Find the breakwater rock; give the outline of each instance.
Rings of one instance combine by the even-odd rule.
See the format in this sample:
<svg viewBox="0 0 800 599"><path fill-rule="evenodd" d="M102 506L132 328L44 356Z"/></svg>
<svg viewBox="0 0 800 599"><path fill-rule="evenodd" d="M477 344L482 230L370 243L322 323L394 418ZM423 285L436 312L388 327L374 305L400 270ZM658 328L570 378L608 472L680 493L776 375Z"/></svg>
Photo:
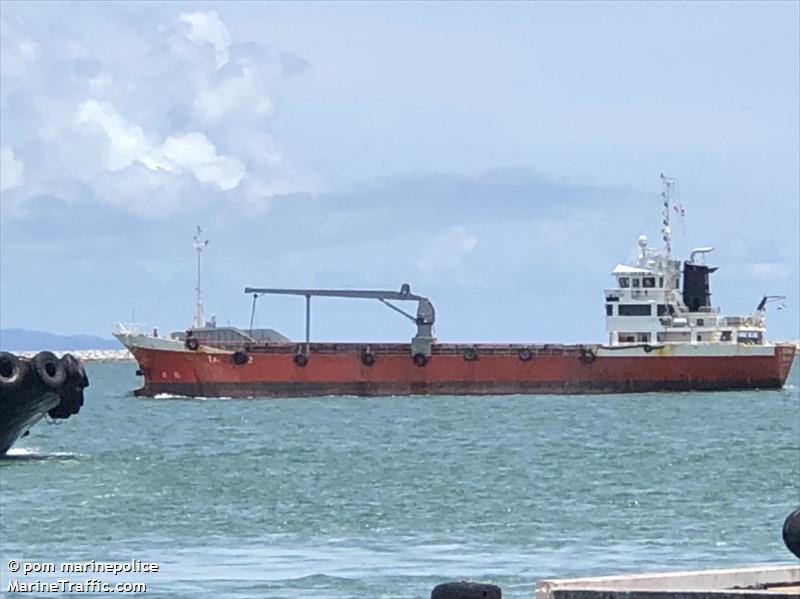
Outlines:
<svg viewBox="0 0 800 599"><path fill-rule="evenodd" d="M133 355L125 348L110 350L72 350L68 352L53 352L56 356L61 357L67 355L71 355L83 362L120 362L135 361ZM22 351L17 354L23 358L33 359L38 352L34 351Z"/></svg>
<svg viewBox="0 0 800 599"><path fill-rule="evenodd" d="M0 456L4 455L20 437L26 435L37 422L46 416L55 419L65 419L78 413L84 403L83 391L90 384L81 361L70 353L59 357L48 351L42 351L29 358L0 351Z"/></svg>

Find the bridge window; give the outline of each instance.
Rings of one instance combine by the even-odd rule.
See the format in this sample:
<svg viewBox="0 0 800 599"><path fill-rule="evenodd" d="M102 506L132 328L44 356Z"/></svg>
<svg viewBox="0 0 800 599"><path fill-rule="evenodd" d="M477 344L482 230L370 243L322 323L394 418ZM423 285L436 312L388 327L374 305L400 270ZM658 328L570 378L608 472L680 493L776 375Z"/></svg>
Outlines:
<svg viewBox="0 0 800 599"><path fill-rule="evenodd" d="M642 280L642 286L645 288L654 288L655 286L655 277L644 277Z"/></svg>
<svg viewBox="0 0 800 599"><path fill-rule="evenodd" d="M737 337L737 343L750 344L762 344L762 336L760 332L754 331L739 331Z"/></svg>
<svg viewBox="0 0 800 599"><path fill-rule="evenodd" d="M650 340L650 333L644 332L634 332L630 333L619 333L618 339L620 343L648 343Z"/></svg>
<svg viewBox="0 0 800 599"><path fill-rule="evenodd" d="M651 309L650 304L620 304L618 307L618 312L619 316L651 316Z"/></svg>
<svg viewBox="0 0 800 599"><path fill-rule="evenodd" d="M628 288L630 285L630 281L628 277L620 277L619 280L619 284L621 288Z"/></svg>
<svg viewBox="0 0 800 599"><path fill-rule="evenodd" d="M664 284L664 279L663 277L659 277L659 287L662 288L663 288Z"/></svg>
<svg viewBox="0 0 800 599"><path fill-rule="evenodd" d="M640 280L638 277L634 277L631 281L632 283L632 287L637 288L641 287L640 286Z"/></svg>
<svg viewBox="0 0 800 599"><path fill-rule="evenodd" d="M606 304L606 315L609 316L613 316L613 305L611 304Z"/></svg>
<svg viewBox="0 0 800 599"><path fill-rule="evenodd" d="M667 305L662 304L658 304L657 307L657 315L659 316L663 316L667 315L668 311Z"/></svg>

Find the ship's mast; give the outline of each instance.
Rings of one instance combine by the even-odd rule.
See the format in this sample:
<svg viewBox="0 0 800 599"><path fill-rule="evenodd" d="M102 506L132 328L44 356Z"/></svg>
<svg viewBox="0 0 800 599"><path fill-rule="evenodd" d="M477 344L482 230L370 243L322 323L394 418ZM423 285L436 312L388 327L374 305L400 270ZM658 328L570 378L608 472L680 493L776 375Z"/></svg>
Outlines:
<svg viewBox="0 0 800 599"><path fill-rule="evenodd" d="M675 184L675 179L667 177L662 172L660 175L664 188L662 192L663 204L662 237L664 243L666 260L669 261L671 257L671 232L670 221L671 197L672 189Z"/></svg>
<svg viewBox="0 0 800 599"><path fill-rule="evenodd" d="M205 321L203 309L201 279L201 257L203 249L207 246L208 240L201 240L202 230L198 224L193 240L197 256L196 301L196 307L195 314L192 325L193 328L201 328L205 326Z"/></svg>

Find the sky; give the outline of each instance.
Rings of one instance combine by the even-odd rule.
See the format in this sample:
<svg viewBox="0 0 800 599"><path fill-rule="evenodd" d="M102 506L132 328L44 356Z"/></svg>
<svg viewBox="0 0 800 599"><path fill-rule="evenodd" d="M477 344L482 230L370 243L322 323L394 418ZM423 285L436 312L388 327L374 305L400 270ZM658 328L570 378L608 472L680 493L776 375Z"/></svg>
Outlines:
<svg viewBox="0 0 800 599"><path fill-rule="evenodd" d="M405 281L437 306L437 336L444 341L588 342L605 340L603 288L612 285L611 268L634 255L638 234L657 242L660 224L660 172L676 178L685 217L673 223L675 255L685 258L694 247L714 245L713 301L728 313L751 313L763 293L786 295L786 309L768 313L771 339L800 339L800 2L247 3L20 3L4 0L0 5L0 326L108 336L115 323L134 320L166 332L190 325L194 306L194 230L200 224L208 241L203 266L206 313L222 324L247 325L250 305L244 286L374 288L398 289ZM319 299L314 302L312 337L333 340L408 340L413 325L376 302ZM304 305L297 298L263 298L256 321L297 339L303 335Z"/></svg>

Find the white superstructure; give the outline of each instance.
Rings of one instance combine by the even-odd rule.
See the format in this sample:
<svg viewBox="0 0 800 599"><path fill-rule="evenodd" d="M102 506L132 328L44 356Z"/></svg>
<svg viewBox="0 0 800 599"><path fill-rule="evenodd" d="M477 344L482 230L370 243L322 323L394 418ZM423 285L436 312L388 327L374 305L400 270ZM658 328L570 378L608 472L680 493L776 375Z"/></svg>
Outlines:
<svg viewBox="0 0 800 599"><path fill-rule="evenodd" d="M716 269L705 264L703 257L714 249L710 247L696 248L681 268L681 262L671 258L670 212L673 208L671 194L675 180L662 176L664 207L662 226L663 249L648 248L648 239L643 235L639 237L638 259L633 264L619 264L611 271L616 280L616 287L605 289L606 311L606 325L609 346L643 345L645 349L670 344L731 344L764 345L766 330L764 316L766 304L774 297L764 297L752 315L746 316L724 316L711 303L709 277Z"/></svg>

